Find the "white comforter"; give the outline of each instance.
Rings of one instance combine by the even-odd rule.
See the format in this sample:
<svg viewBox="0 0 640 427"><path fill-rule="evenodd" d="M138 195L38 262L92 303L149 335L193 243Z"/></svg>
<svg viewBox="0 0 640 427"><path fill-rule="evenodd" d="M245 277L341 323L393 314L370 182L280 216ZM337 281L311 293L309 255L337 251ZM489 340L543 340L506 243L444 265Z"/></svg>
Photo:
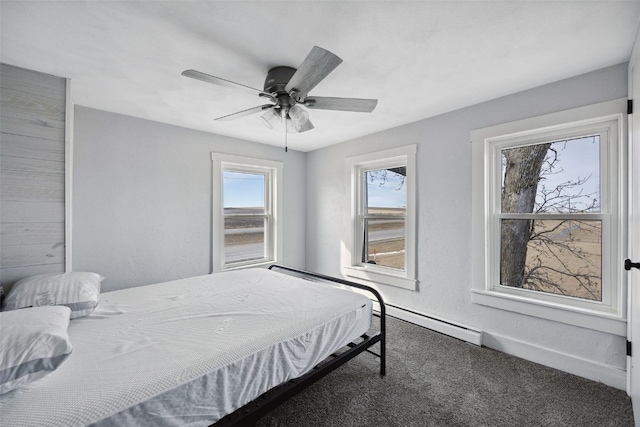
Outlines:
<svg viewBox="0 0 640 427"><path fill-rule="evenodd" d="M74 350L66 362L53 373L25 388L0 396L0 426L69 426L94 424L98 426L176 426L181 425L204 426L216 421L276 385L303 374L333 352L367 331L371 321L371 301L360 294L262 269L250 269L203 276L153 285L103 293L98 308L91 316L70 321L69 334Z"/></svg>

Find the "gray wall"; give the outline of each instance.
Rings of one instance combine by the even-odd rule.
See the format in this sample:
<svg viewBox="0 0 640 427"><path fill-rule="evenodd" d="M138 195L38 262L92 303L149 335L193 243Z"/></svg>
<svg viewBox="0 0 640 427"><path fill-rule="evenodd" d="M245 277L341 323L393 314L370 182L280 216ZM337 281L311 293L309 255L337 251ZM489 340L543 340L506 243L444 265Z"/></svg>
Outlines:
<svg viewBox="0 0 640 427"><path fill-rule="evenodd" d="M73 271L94 271L105 276L103 291L142 285L211 273L212 151L276 160L284 162L284 264L305 267L305 192L306 188L305 157L303 153L250 142L88 108L76 105L74 125L73 198Z"/></svg>
<svg viewBox="0 0 640 427"><path fill-rule="evenodd" d="M350 185L345 178L345 157L408 144L418 144L418 206L417 267L420 284L417 292L384 286L378 286L386 300L396 305L468 325L483 330L485 344L530 359L556 364L559 368L570 371L585 361L581 369L601 371L594 376L602 375L624 381L625 357L625 338L471 303L471 214L472 208L470 131L475 129L627 96L627 64L612 67L526 91L308 153L307 161L308 185L306 257L308 269L332 275L341 275L340 258L342 239L348 232L348 218L344 195Z"/></svg>
<svg viewBox="0 0 640 427"><path fill-rule="evenodd" d="M13 283L26 276L45 273L64 272L65 266L65 137L66 79L8 65L0 64L0 130L0 284L8 289Z"/></svg>

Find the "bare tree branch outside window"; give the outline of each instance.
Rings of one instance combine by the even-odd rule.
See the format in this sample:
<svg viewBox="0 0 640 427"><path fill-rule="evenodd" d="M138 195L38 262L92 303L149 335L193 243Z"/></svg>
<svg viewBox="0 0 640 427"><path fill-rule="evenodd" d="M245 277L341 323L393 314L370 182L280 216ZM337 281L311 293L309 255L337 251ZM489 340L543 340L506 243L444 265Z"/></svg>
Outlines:
<svg viewBox="0 0 640 427"><path fill-rule="evenodd" d="M599 136L582 138L511 148L502 150L502 213L535 214L534 219L501 219L501 252L500 281L501 285L599 301L602 299L601 260L601 221L571 218L573 214L600 213L599 164L584 165L580 163L576 148L599 147ZM547 219L544 214L560 214L564 219Z"/></svg>

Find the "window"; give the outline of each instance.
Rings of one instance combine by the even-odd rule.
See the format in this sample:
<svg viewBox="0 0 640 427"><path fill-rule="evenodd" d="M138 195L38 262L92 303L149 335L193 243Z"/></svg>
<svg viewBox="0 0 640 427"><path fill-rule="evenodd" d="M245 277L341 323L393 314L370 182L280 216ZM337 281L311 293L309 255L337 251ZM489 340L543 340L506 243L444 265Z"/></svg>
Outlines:
<svg viewBox="0 0 640 427"><path fill-rule="evenodd" d="M281 258L281 227L279 223L280 191L282 171L282 164L278 162L221 154L212 153L212 158L214 165L214 210L214 249L214 271L271 263Z"/></svg>
<svg viewBox="0 0 640 427"><path fill-rule="evenodd" d="M224 266L240 263L273 260L270 251L270 242L273 219L271 214L269 193L270 187L270 173L265 171L250 172L233 165L223 165L223 205L224 227Z"/></svg>
<svg viewBox="0 0 640 427"><path fill-rule="evenodd" d="M599 324L593 328L624 335L622 278L617 267L623 242L621 222L623 181L623 114L616 114L625 103L616 101L472 132L475 166L485 165L474 169L474 302L584 326ZM573 118L571 122L563 123L564 118ZM599 113L609 115L592 118Z"/></svg>
<svg viewBox="0 0 640 427"><path fill-rule="evenodd" d="M360 177L363 181L360 185L362 192L361 197L358 198L360 202L357 228L362 231L362 238L358 240L361 257L361 263L373 264L401 271L405 271L405 263L406 247L405 243L406 217L406 164L401 164L397 166L390 166L369 170L361 169Z"/></svg>
<svg viewBox="0 0 640 427"><path fill-rule="evenodd" d="M416 146L412 145L354 157L347 158L347 173L352 185L349 195L351 209L350 244L344 253L345 275L353 277L414 290L415 286L415 162Z"/></svg>
<svg viewBox="0 0 640 427"><path fill-rule="evenodd" d="M602 194L600 183L601 133L582 136L578 135L563 140L496 148L501 162L500 209L495 212L500 234L499 283L507 291L511 289L525 289L538 292L569 296L581 300L602 302L602 235L603 225L608 226L609 216L602 215L601 206Z"/></svg>

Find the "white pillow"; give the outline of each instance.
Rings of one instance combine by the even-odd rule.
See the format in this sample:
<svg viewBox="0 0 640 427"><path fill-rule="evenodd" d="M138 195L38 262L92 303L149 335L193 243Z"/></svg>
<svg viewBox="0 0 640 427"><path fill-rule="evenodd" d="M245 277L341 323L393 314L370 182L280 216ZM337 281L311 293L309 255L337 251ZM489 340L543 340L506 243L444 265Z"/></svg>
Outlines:
<svg viewBox="0 0 640 427"><path fill-rule="evenodd" d="M70 318L70 308L63 306L51 306L29 308L4 312L0 312L0 378L0 395L37 380L54 371L71 354L72 346L68 338L67 330Z"/></svg>
<svg viewBox="0 0 640 427"><path fill-rule="evenodd" d="M99 301L100 287L101 281L105 279L98 274L87 272L71 272L67 273L44 274L28 277L17 282L10 290L4 300L3 310L11 310L28 307L35 307L51 305L64 305L71 309L71 319L85 316L93 312Z"/></svg>

